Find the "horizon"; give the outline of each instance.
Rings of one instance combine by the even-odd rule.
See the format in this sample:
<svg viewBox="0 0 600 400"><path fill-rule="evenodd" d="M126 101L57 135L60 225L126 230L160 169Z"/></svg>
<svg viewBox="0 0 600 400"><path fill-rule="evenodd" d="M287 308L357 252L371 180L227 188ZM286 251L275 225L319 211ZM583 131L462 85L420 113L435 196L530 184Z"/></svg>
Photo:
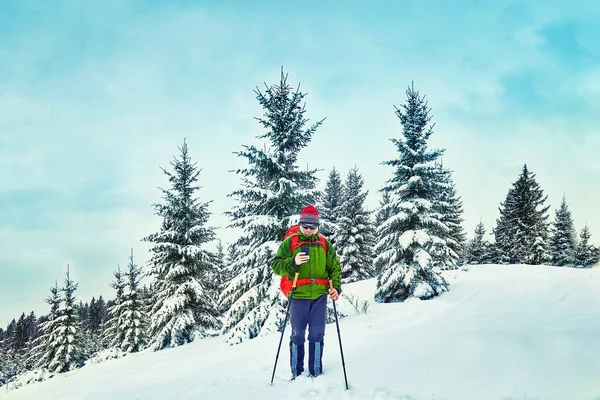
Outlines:
<svg viewBox="0 0 600 400"><path fill-rule="evenodd" d="M1 19L4 34L0 36L0 85L0 161L3 185L0 190L0 271L5 278L0 282L0 328L32 310L39 317L49 311L43 300L56 280L62 283L69 262L73 279L80 284L76 296L85 303L101 295L107 300L115 296L109 284L118 265L125 266L132 246L137 265L146 265L148 246L140 239L158 230L160 222L150 204L161 201L159 188L168 184L160 168L167 168L186 138L192 159L200 169L198 198L210 202L210 225L220 227L216 235L226 243L237 237L224 214L233 204L227 195L240 187L240 178L230 170L247 166L235 153L245 145L264 145L256 137L264 132L254 118L263 114L252 90L278 83L282 65L291 85L308 94L305 100L309 123L326 118L307 148L300 153L298 165L321 169L319 187L323 190L330 170L335 166L344 181L348 170L356 164L365 181L368 207L373 211L381 198L378 192L393 170L380 162L398 157L390 138L400 138L402 129L393 109L405 103L405 90L411 83L428 101L435 125L428 147L446 149L442 162L449 169L463 204L464 229L469 239L481 219L489 239L500 206L526 163L548 198L550 223L565 194L578 236L586 222L592 234L591 243L600 244L600 214L596 210L600 192L599 129L595 121L600 102L599 10L594 1L493 4L470 2L388 2L385 11L356 2L303 2L301 8L290 2L275 8L267 1L254 6L232 2L120 2L108 6L102 2L61 1L52 4L36 1L26 4L7 4Z"/></svg>

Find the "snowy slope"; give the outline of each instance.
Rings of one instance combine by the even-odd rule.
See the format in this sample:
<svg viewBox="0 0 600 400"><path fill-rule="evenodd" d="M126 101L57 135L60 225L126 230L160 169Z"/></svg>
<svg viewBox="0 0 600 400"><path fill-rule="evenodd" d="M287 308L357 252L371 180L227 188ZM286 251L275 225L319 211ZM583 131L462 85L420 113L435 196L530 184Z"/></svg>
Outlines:
<svg viewBox="0 0 600 400"><path fill-rule="evenodd" d="M141 399L374 399L431 400L454 399L558 399L563 400L600 399L600 269L577 269L536 266L473 266L471 270L446 273L452 291L430 301L411 300L394 304L371 304L369 314L358 315L341 299L338 308L350 316L340 321L340 325L350 391L345 391L338 339L335 324L328 325L323 359L325 375L313 380L305 377L289 382L287 338L290 330L287 326L274 384L269 386L279 335L270 335L232 346L222 343L222 338L212 338L170 350L137 354L93 365L12 391L0 391L0 399L70 400ZM375 280L369 280L345 286L345 291L372 302Z"/></svg>

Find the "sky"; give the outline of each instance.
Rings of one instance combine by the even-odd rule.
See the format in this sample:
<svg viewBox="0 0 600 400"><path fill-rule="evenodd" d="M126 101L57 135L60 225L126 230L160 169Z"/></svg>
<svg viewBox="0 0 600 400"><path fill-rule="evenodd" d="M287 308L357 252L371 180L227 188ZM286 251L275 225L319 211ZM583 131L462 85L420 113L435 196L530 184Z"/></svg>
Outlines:
<svg viewBox="0 0 600 400"><path fill-rule="evenodd" d="M385 400L592 400L600 398L598 353L600 328L600 269L580 269L519 265L487 265L443 273L451 286L449 291L431 300L423 301L412 298L403 303L374 303L375 278L346 285L336 307L339 317L339 337L335 323L327 324L323 349L323 375L314 379L303 375L290 382L288 339L290 331L288 324L277 363L272 387L270 383L281 333L269 332L231 347L220 336L199 340L177 348L154 352L148 350L114 360L105 360L109 354L103 353L78 370L56 376L43 382L24 385L31 378L40 376L30 372L0 391L2 399L70 400L137 399L153 400L224 399L254 398L258 399ZM368 305L368 313L357 313L344 296L348 294ZM341 340L345 367L341 363Z"/></svg>
<svg viewBox="0 0 600 400"><path fill-rule="evenodd" d="M446 149L442 162L450 169L464 208L464 228L470 237L480 219L490 233L498 216L498 207L526 163L547 195L551 221L564 194L578 232L588 223L594 243L600 244L600 213L596 212L600 188L600 135L596 115L600 115L600 10L594 1L496 2L468 1L395 1L371 3L364 1L252 1L92 1L20 2L1 1L0 26L0 305L0 327L24 313L47 314L49 306L42 302L57 279L60 287L68 263L72 278L79 283L77 297L87 303L93 296L114 297L109 284L118 266L125 267L132 247L137 264L146 265L149 246L140 240L158 230L160 221L152 209L169 183L160 168L167 168L185 139L192 158L201 169L199 199L210 202L211 222L224 242L235 240L237 233L225 227L231 222L224 214L235 201L227 195L240 187L241 178L231 171L248 165L235 154L244 145L265 145L257 136L265 133L255 118L263 115L253 90L278 83L282 66L290 84L305 92L307 116L313 122L326 118L309 145L299 153L299 165L319 169L320 188L324 188L329 171L335 167L344 177L352 166L358 167L369 193L367 205L375 210L380 198L378 191L393 172L381 162L399 157L391 138L400 138L402 127L393 111L404 103L409 84L426 96L435 124L429 147Z"/></svg>

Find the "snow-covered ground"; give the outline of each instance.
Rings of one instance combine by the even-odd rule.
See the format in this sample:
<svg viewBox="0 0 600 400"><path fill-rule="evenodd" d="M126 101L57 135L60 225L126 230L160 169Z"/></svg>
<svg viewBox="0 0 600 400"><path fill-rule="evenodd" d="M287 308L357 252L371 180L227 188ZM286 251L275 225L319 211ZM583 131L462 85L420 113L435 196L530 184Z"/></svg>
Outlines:
<svg viewBox="0 0 600 400"><path fill-rule="evenodd" d="M280 335L272 334L232 346L223 343L221 338L212 338L169 350L136 354L96 364L12 391L0 390L0 399L12 400L21 399L49 400L166 399L365 399L440 400L444 399L509 400L555 399L559 400L600 399L600 269L575 269L540 266L472 266L470 270L446 273L451 285L451 291L429 301L410 300L404 303L373 304L374 279L344 286L344 290L372 303L367 314L357 315L345 300L340 300L337 308L350 316L339 321L350 390L346 392L335 323L327 326L323 361L325 374L315 379L304 377L289 382L288 325L285 335L274 383L269 384Z"/></svg>

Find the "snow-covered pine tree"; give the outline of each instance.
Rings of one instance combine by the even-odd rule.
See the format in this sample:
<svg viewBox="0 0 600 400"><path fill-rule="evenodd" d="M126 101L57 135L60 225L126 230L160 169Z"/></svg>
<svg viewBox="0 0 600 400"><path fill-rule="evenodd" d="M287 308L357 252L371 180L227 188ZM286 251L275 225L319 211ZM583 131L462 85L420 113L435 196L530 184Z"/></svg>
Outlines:
<svg viewBox="0 0 600 400"><path fill-rule="evenodd" d="M3 354L1 358L3 362L0 366L0 382L6 383L13 377L23 372L23 361L15 348L16 332L17 321L13 319L8 325L1 344L0 349Z"/></svg>
<svg viewBox="0 0 600 400"><path fill-rule="evenodd" d="M465 264L486 264L492 262L490 244L484 237L486 231L483 223L481 220L477 225L475 229L473 238L466 247L464 260Z"/></svg>
<svg viewBox="0 0 600 400"><path fill-rule="evenodd" d="M80 304L76 308L78 321L80 322L82 344L85 348L88 354L93 354L99 351L103 348L103 330L106 319L106 305L101 295L98 299L93 297L88 308L87 303L82 310Z"/></svg>
<svg viewBox="0 0 600 400"><path fill-rule="evenodd" d="M61 301L60 290L56 281L54 286L50 288L51 295L43 300L50 305L50 312L47 317L48 319L40 324L39 327L42 333L34 342L32 349L29 354L28 361L37 366L47 368L54 358L57 349L53 346L56 341L57 329L58 324L57 319L60 315Z"/></svg>
<svg viewBox="0 0 600 400"><path fill-rule="evenodd" d="M210 202L202 203L196 198L196 192L200 187L196 185L200 171L190 157L187 144L184 139L179 158L175 157L171 164L174 170L173 174L163 168L163 172L169 177L170 189L161 189L164 196L164 204L154 204L156 212L162 219L160 231L142 239L153 244L151 250L152 256L150 262L154 293L153 304L150 317L151 346L155 350L179 346L192 341L197 337L201 338L212 334L220 328L220 324L216 302L210 295L210 290L207 278L212 268L212 254L203 248L204 244L212 241L215 237L214 228L205 226L211 213L207 210Z"/></svg>
<svg viewBox="0 0 600 400"><path fill-rule="evenodd" d="M392 214L392 205L391 196L390 192L380 190L381 196L378 207L375 214L375 232L374 230L375 239L374 246L381 241L383 232L380 228L383 223L389 219ZM380 259L374 258L373 263L374 261L373 270L374 268L375 277L381 273L381 268L383 265ZM375 246L374 248L374 257L375 255Z"/></svg>
<svg viewBox="0 0 600 400"><path fill-rule="evenodd" d="M552 258L551 265L560 266L572 266L575 261L576 239L576 233L571 213L567 205L565 196L563 196L560 208L555 210L555 219L549 244L550 254Z"/></svg>
<svg viewBox="0 0 600 400"><path fill-rule="evenodd" d="M574 263L576 267L581 268L585 268L593 266L598 263L600 256L600 249L596 247L590 243L591 233L586 223L580 234L580 239L578 244L576 248L575 259Z"/></svg>
<svg viewBox="0 0 600 400"><path fill-rule="evenodd" d="M61 300L63 307L54 319L50 319L51 323L43 329L47 334L45 342L45 352L42 357L42 366L56 373L66 372L81 367L83 364L86 356L81 343L80 326L75 309L75 292L78 286L70 277L70 268L68 263L64 287L60 290L63 294ZM53 298L51 303L53 308L56 300Z"/></svg>
<svg viewBox="0 0 600 400"><path fill-rule="evenodd" d="M314 203L318 198L315 170L300 170L297 165L298 154L309 142L322 120L306 128L305 108L302 101L306 94L300 92L299 87L294 92L287 82L287 77L282 71L279 85L267 86L264 93L257 88L255 94L264 111L263 117L257 119L267 132L257 138L269 140L271 146L262 150L254 146L245 146L237 155L246 159L250 167L234 171L241 176L243 188L233 192L228 196L238 198L238 203L227 214L232 220L231 226L243 229L243 233L234 245L236 257L230 266L237 274L227 285L221 294L219 303L226 311L223 330L227 343L234 344L253 338L264 332L271 332L279 330L284 318L286 301L279 289L279 278L272 273L271 262L288 228L304 206Z"/></svg>
<svg viewBox="0 0 600 400"><path fill-rule="evenodd" d="M26 316L24 312L23 312L15 324L15 328L11 339L10 350L11 354L14 359L16 368L15 372L18 374L24 370L24 354L26 347L27 343L26 328Z"/></svg>
<svg viewBox="0 0 600 400"><path fill-rule="evenodd" d="M342 213L341 206L344 200L344 193L342 181L339 173L334 167L330 172L322 200L319 205L319 222L320 220L319 232L329 239L335 246L336 235L338 228L338 222Z"/></svg>
<svg viewBox="0 0 600 400"><path fill-rule="evenodd" d="M121 306L125 299L124 295L126 287L125 275L120 271L120 265L118 265L118 270L112 273L116 279L109 284L116 292L114 304L108 308L107 313L108 317L104 328L103 341L104 347L119 347L119 344L123 342L123 332L119 328L122 319L121 316L123 309Z"/></svg>
<svg viewBox="0 0 600 400"><path fill-rule="evenodd" d="M28 339L26 346L22 353L21 358L24 362L23 362L25 370L30 370L34 369L35 365L35 360L29 359L29 355L31 354L34 347L36 339L40 336L39 324L40 322L32 311L26 319L26 335Z"/></svg>
<svg viewBox="0 0 600 400"><path fill-rule="evenodd" d="M147 319L143 302L140 296L140 283L142 275L141 267L134 263L133 248L131 250L128 267L125 276L127 280L127 290L124 294L124 301L118 306L120 310L119 317L120 323L117 329L119 332L117 337L121 339L116 345L123 351L131 353L137 352L143 349L147 341L146 333Z"/></svg>
<svg viewBox="0 0 600 400"><path fill-rule="evenodd" d="M407 103L395 111L402 125L404 139L391 139L400 154L398 159L383 162L395 168L393 176L382 190L391 194L389 218L378 227L375 266L380 272L377 278L377 288L374 296L376 302L392 302L403 301L411 296L423 299L432 298L448 290L448 285L439 272L432 268L432 256L428 250L437 245L438 252L446 247L445 241L431 233L443 229L447 230L434 208L441 186L439 171L435 163L444 150L427 150L427 141L433 132L433 127L428 125L431 119L426 101L411 86L407 90Z"/></svg>
<svg viewBox="0 0 600 400"><path fill-rule="evenodd" d="M227 257L225 253L225 247L220 239L218 240L215 255L215 269L214 267L215 274L214 281L218 292L219 293L215 292L215 298L218 298L220 292L224 287L229 278L227 275L226 265L227 267Z"/></svg>
<svg viewBox="0 0 600 400"><path fill-rule="evenodd" d="M15 332L14 339L12 345L13 349L20 353L26 346L28 339L26 321L26 316L24 312L23 312L18 320L15 328Z"/></svg>
<svg viewBox="0 0 600 400"><path fill-rule="evenodd" d="M227 288L229 284L234 277L238 276L241 271L238 270L243 266L233 262L240 257L240 249L239 251L240 241L244 238L238 238L238 240L227 244L226 248L227 252L225 259L223 274L223 281L219 291L219 298L218 303L220 312L223 314L228 310L231 305L228 301L232 297L229 297L224 300L222 296L223 291ZM245 238L246 242L249 238Z"/></svg>
<svg viewBox="0 0 600 400"><path fill-rule="evenodd" d="M511 187L507 194L504 202L501 202L500 207L498 208L500 215L496 220L496 226L493 230L495 240L492 246L492 253L493 262L499 264L509 264L513 262L509 253L511 250L513 238L512 237L514 229L512 221L513 221L517 212L515 202L514 188Z"/></svg>
<svg viewBox="0 0 600 400"><path fill-rule="evenodd" d="M457 269L460 259L460 255L463 253L466 239L466 235L462 226L463 218L463 207L461 199L457 194L450 170L444 168L440 162L439 165L440 188L437 194L439 196L434 203L432 209L439 214L439 218L442 224L437 225L438 229L432 229L433 233L445 242L446 246L441 246L441 252L436 251L432 252L433 260L433 266L446 270Z"/></svg>
<svg viewBox="0 0 600 400"><path fill-rule="evenodd" d="M391 196L390 192L384 191L381 194L382 198L381 199L376 213L375 222L376 226L380 225L389 219L392 214L391 205L392 204L391 200Z"/></svg>
<svg viewBox="0 0 600 400"><path fill-rule="evenodd" d="M374 228L370 214L365 208L364 203L369 191L363 191L364 181L356 166L348 172L344 187L344 201L340 205L343 212L338 217L338 229L333 238L337 244L336 248L342 270L342 283L348 283L368 279L374 276L373 264Z"/></svg>
<svg viewBox="0 0 600 400"><path fill-rule="evenodd" d="M7 383L10 378L9 375L9 362L8 351L6 343L6 335L3 329L0 327L0 387Z"/></svg>
<svg viewBox="0 0 600 400"><path fill-rule="evenodd" d="M536 265L551 261L548 245L549 228L547 223L549 206L543 206L547 198L535 179L535 174L531 173L525 164L519 177L509 190L505 202L500 205L500 216L497 220L497 225L494 231L496 246L501 262L515 264L522 263Z"/></svg>

